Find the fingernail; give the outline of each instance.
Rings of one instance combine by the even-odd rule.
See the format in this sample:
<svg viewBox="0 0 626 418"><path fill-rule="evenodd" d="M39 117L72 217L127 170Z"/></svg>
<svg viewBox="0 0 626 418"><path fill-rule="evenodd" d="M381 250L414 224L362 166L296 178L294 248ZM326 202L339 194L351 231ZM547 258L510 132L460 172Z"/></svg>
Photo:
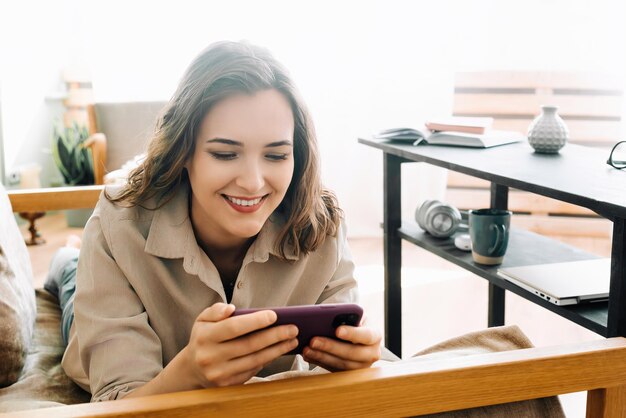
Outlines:
<svg viewBox="0 0 626 418"><path fill-rule="evenodd" d="M296 337L294 336L298 335L298 328L295 326L290 326L288 332L288 336L291 337Z"/></svg>
<svg viewBox="0 0 626 418"><path fill-rule="evenodd" d="M313 340L311 343L311 347L317 349L321 348L322 346L322 345L321 341L317 340Z"/></svg>
<svg viewBox="0 0 626 418"><path fill-rule="evenodd" d="M347 332L345 328L339 328L337 333L338 337L343 338L347 336Z"/></svg>

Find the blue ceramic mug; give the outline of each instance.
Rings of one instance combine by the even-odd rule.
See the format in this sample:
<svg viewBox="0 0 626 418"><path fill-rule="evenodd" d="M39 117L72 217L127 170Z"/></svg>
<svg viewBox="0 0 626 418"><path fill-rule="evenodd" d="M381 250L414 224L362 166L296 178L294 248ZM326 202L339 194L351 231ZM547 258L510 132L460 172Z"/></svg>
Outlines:
<svg viewBox="0 0 626 418"><path fill-rule="evenodd" d="M489 209L469 210L469 229L472 246L472 254L473 260L477 263L487 265L494 265L501 264L507 249L508 244L511 215L511 211L500 209Z"/></svg>

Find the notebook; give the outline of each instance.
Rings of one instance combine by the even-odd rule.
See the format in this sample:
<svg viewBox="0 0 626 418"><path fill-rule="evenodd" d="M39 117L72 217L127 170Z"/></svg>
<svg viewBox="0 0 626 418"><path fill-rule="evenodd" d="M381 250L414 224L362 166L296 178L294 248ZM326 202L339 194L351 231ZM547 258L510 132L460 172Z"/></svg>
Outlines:
<svg viewBox="0 0 626 418"><path fill-rule="evenodd" d="M498 270L498 275L508 281L517 285L558 306L577 304L583 302L605 301L608 299L610 283L610 258L605 258L569 262L502 268Z"/></svg>

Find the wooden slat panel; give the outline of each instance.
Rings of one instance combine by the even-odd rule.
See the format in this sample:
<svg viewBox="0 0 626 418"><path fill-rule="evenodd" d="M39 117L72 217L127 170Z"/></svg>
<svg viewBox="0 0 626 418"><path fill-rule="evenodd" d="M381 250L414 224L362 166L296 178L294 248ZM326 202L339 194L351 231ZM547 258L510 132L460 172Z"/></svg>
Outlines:
<svg viewBox="0 0 626 418"><path fill-rule="evenodd" d="M589 237L572 235L550 235L550 238L557 240L571 246L583 249L600 257L610 257L611 251L611 244L612 242L610 238Z"/></svg>
<svg viewBox="0 0 626 418"><path fill-rule="evenodd" d="M447 184L449 188L467 188L490 189L490 182L486 180L481 179L471 176L457 172L449 170L448 173L448 179Z"/></svg>
<svg viewBox="0 0 626 418"><path fill-rule="evenodd" d="M188 417L223 416L233 417L282 416L312 417L327 416L357 417L369 415L384 417L413 416L544 397L592 389L618 387L626 381L626 341L623 337L552 347L545 347L426 361L406 362L381 367L255 384L209 389L104 402L17 412L11 416L35 418L41 417L120 416ZM599 397L598 402L614 401ZM309 407L311 400L315 400L315 407Z"/></svg>
<svg viewBox="0 0 626 418"><path fill-rule="evenodd" d="M560 115L565 119L568 115L581 116L606 117L620 118L623 112L622 97L616 96L590 96L568 95L504 94L476 94L456 93L454 99L453 114L474 115L537 115L540 111L540 106L548 104L558 106Z"/></svg>
<svg viewBox="0 0 626 418"><path fill-rule="evenodd" d="M455 74L455 87L491 88L545 88L549 89L560 88L603 90L624 90L624 75L612 73L584 72L556 72L534 71L480 71L478 72L462 72Z"/></svg>
<svg viewBox="0 0 626 418"><path fill-rule="evenodd" d="M599 238L609 240L612 235L612 222L606 219L600 218L577 218L562 216L528 215L515 215L512 219L512 225L516 227L534 232L542 235L557 236L569 236Z"/></svg>
<svg viewBox="0 0 626 418"><path fill-rule="evenodd" d="M514 215L513 224L521 228L545 235L578 236L604 238L611 238L612 222L603 218L589 218L561 216L533 215ZM464 190L461 194L458 190L448 189L445 201L462 209L489 207L489 182L453 172L449 172L449 181L456 183L465 182L466 178L474 185L486 185L486 190ZM530 204L523 199L527 193L513 190L510 194L509 209L527 212L533 207L522 207L520 206ZM556 209L551 207L539 207L540 211L545 211L550 213L549 209ZM584 208L574 207L577 212ZM555 202L551 199L542 198L550 202ZM558 210L564 210L559 205Z"/></svg>
<svg viewBox="0 0 626 418"><path fill-rule="evenodd" d="M559 106L559 113L569 127L571 143L607 148L622 138L624 130L623 121L615 120L597 120L604 118L620 119L623 113L624 93L624 75L592 72L481 71L457 73L455 83L454 115L494 116L494 129L517 131L526 134L533 117L539 114L541 104L551 104ZM524 221L527 228L541 233L569 235L576 231L575 235L607 237L607 226L591 220L571 219L577 224L574 229L567 218L547 218L541 214L595 215L591 211L543 197L512 190L509 196L509 206L513 211L535 213ZM489 182L449 171L448 178L448 202L462 208L488 207L489 203ZM498 89L497 93L488 89Z"/></svg>
<svg viewBox="0 0 626 418"><path fill-rule="evenodd" d="M93 208L96 204L103 189L103 186L77 186L71 187L13 190L7 191L12 206L13 212L42 212L55 210Z"/></svg>
<svg viewBox="0 0 626 418"><path fill-rule="evenodd" d="M516 131L521 133L527 136L528 129L533 119L533 118L514 119L504 118L494 118L493 127L494 129ZM566 122L569 128L571 123ZM570 132L571 134L571 127Z"/></svg>
<svg viewBox="0 0 626 418"><path fill-rule="evenodd" d="M509 209L518 212L527 212L535 214L547 214L588 215L597 216L592 210L535 194L515 190L509 192ZM489 206L489 190L458 189L448 189L446 192L446 197L445 201L461 209L472 209Z"/></svg>
<svg viewBox="0 0 626 418"><path fill-rule="evenodd" d="M625 126L625 122L619 121L578 120L577 120L564 120L570 131L570 142L591 146L601 146L606 147L620 141L624 136ZM494 118L493 129L515 131L519 132L526 135L532 119L522 119Z"/></svg>
<svg viewBox="0 0 626 418"><path fill-rule="evenodd" d="M618 121L579 120L569 120L563 118L570 131L570 141L594 143L602 142L615 143L623 138L624 122ZM498 119L494 119L493 128L495 129L516 131L526 135L532 119Z"/></svg>

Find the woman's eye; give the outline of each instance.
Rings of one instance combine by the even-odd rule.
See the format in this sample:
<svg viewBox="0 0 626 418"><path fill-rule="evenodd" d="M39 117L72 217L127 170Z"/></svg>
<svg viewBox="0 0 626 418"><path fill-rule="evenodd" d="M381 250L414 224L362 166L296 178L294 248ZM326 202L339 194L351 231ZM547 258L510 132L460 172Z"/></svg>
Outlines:
<svg viewBox="0 0 626 418"><path fill-rule="evenodd" d="M236 158L237 154L233 152L210 152L210 155L219 160L231 160Z"/></svg>
<svg viewBox="0 0 626 418"><path fill-rule="evenodd" d="M270 160L275 161L286 160L289 154L284 153L282 154L267 154L266 157L267 158Z"/></svg>

